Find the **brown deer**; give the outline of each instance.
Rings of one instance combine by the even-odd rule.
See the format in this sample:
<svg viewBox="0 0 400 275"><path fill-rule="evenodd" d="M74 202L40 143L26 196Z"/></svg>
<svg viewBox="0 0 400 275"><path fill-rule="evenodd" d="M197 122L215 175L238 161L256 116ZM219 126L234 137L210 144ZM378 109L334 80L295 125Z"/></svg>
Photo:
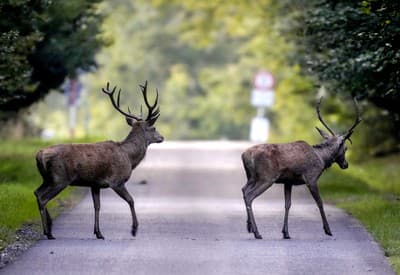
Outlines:
<svg viewBox="0 0 400 275"><path fill-rule="evenodd" d="M135 212L133 199L126 189L125 184L130 177L132 171L141 161L145 156L148 145L162 142L163 138L153 126L160 114L158 105L158 91L153 105L149 104L147 96L147 80L144 85L139 85L149 113L145 119L142 118L142 111L140 116L132 115L128 107L128 113L120 109L120 97L121 89L119 89L116 102L114 96L116 86L110 91L108 82L106 88L101 90L109 96L115 109L125 116L127 123L131 126L131 130L127 137L121 142L107 141L89 144L59 144L41 150L36 154L37 167L43 179L43 183L35 192L40 213L44 232L48 239L54 239L52 232L52 220L46 208L46 204L54 197L69 185L90 187L94 204L95 214L94 233L98 239L104 239L99 228L100 189L110 187L123 199L129 204L132 217L132 227L131 232L134 237L138 227L138 223Z"/></svg>
<svg viewBox="0 0 400 275"><path fill-rule="evenodd" d="M351 142L350 138L355 127L361 122L357 102L354 100L357 116L355 122L344 134L340 135L335 134L327 125L322 118L320 111L321 98L317 105L316 109L319 120L324 125L331 135L316 127L316 128L325 141L323 143L311 146L304 141L298 141L290 143L280 144L262 144L253 146L246 150L242 155L242 159L248 181L242 190L247 213L247 229L249 233L254 233L255 239L263 239L258 230L253 213L252 206L253 200L268 189L272 184L277 183L284 184L285 208L284 224L282 230L283 238L290 239L288 228L288 215L291 204L291 196L292 186L306 184L319 209L322 219L324 231L328 235L332 235L329 225L324 212L323 203L320 197L317 184L322 172L336 162L340 168L345 169L349 167L345 157L346 147L346 139Z"/></svg>

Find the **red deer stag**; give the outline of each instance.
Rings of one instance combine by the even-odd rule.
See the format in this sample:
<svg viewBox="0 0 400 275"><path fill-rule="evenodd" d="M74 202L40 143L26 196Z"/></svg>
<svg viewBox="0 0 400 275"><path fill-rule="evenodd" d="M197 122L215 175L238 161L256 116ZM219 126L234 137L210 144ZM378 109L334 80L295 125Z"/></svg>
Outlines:
<svg viewBox="0 0 400 275"><path fill-rule="evenodd" d="M152 143L159 143L163 141L163 137L159 134L153 126L160 114L158 105L158 91L153 105L149 104L147 96L147 80L144 85L140 85L141 90L148 113L146 119L132 114L124 111L120 107L120 97L121 89L118 90L116 102L114 96L116 86L110 92L109 85L101 90L110 97L111 102L115 109L125 116L127 123L131 126L131 130L127 137L121 142L107 141L89 144L59 144L41 150L36 154L37 167L43 179L43 183L35 192L40 213L44 232L48 239L54 239L52 232L52 220L46 208L46 204L54 197L69 185L90 187L94 204L95 214L94 233L98 239L104 239L99 228L100 189L110 187L123 199L129 204L132 217L132 227L131 232L134 237L138 227L138 223L135 212L133 199L126 189L125 184L130 177L132 171L141 161L144 157L148 146Z"/></svg>
<svg viewBox="0 0 400 275"><path fill-rule="evenodd" d="M319 119L331 135L318 128L316 128L325 141L323 143L311 146L307 143L303 141L299 141L283 144L262 144L253 146L246 150L242 155L242 159L248 181L246 185L242 188L243 196L247 212L247 229L249 233L254 233L255 239L263 239L258 231L252 208L252 203L254 199L264 192L275 183L279 183L284 184L285 208L284 224L282 230L283 238L290 239L288 228L288 215L291 204L291 196L292 186L306 184L319 209L322 219L324 231L328 235L332 235L329 225L324 212L323 203L320 197L317 184L322 172L336 162L342 169L346 169L348 164L345 158L346 146L345 141L350 139L354 129L361 121L357 104L354 99L357 116L353 125L344 134L340 135L335 134L327 125L321 117L320 110L321 98L316 107L317 114Z"/></svg>

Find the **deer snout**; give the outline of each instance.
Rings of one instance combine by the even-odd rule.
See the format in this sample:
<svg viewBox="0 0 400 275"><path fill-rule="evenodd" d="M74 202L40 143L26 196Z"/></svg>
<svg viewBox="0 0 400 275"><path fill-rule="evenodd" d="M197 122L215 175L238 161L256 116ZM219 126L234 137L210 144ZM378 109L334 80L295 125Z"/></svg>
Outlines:
<svg viewBox="0 0 400 275"><path fill-rule="evenodd" d="M164 137L160 135L157 139L156 143L160 143L164 141Z"/></svg>
<svg viewBox="0 0 400 275"><path fill-rule="evenodd" d="M160 134L158 132L154 135L153 139L155 144L156 143L160 143L164 141L164 137Z"/></svg>
<svg viewBox="0 0 400 275"><path fill-rule="evenodd" d="M343 169L347 169L348 167L348 163L349 162L345 161L341 163L340 164L340 168Z"/></svg>

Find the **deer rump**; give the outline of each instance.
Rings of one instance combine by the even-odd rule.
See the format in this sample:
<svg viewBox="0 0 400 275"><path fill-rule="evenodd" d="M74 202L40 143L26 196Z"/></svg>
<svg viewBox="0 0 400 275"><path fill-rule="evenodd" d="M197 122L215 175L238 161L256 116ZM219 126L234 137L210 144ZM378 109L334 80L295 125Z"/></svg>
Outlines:
<svg viewBox="0 0 400 275"><path fill-rule="evenodd" d="M111 141L106 141L93 144L63 144L52 146L41 150L36 154L37 167L44 180L49 183L70 185L77 186L94 186L102 188L112 187L112 185L117 185L125 182L129 179L131 168L131 164L127 155L120 150L118 143ZM116 182L116 177L119 179Z"/></svg>
<svg viewBox="0 0 400 275"><path fill-rule="evenodd" d="M250 175L255 182L267 179L267 180L274 179L274 183L281 184L301 185L306 183L303 177L304 171L309 171L312 165L318 164L321 162L310 145L303 141L297 141L292 143L272 144L262 144L251 147L251 150L245 151L242 156L243 161L247 174Z"/></svg>

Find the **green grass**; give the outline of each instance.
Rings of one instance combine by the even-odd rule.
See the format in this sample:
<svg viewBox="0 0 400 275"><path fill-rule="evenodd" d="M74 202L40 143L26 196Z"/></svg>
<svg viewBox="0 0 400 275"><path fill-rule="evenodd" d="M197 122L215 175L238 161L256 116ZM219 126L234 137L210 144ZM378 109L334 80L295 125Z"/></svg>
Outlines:
<svg viewBox="0 0 400 275"><path fill-rule="evenodd" d="M362 222L362 223L373 236L377 242L379 242L390 261L396 272L400 274L400 170L397 168L400 163L400 155L377 159L372 159L357 165L353 165L347 170L341 170L335 167L330 169L321 177L320 186L322 197L327 201L333 203L342 208Z"/></svg>
<svg viewBox="0 0 400 275"><path fill-rule="evenodd" d="M35 155L38 150L49 145L40 141L34 140L24 141L3 141L0 145L0 251L15 239L15 231L25 223L40 223L40 218L35 196L33 192L42 182L40 175L36 167ZM48 204L52 215L56 215L60 208L60 205L69 202L72 188L68 188Z"/></svg>

